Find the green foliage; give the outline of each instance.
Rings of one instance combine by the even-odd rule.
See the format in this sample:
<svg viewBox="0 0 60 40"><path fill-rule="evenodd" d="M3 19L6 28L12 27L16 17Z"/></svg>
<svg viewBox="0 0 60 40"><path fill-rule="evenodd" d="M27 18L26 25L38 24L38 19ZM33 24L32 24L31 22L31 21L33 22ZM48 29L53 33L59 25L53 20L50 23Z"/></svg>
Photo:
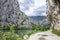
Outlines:
<svg viewBox="0 0 60 40"><path fill-rule="evenodd" d="M4 32L4 33L0 31L0 40L23 40L23 38L22 38L18 35L14 33L8 32Z"/></svg>
<svg viewBox="0 0 60 40"><path fill-rule="evenodd" d="M0 32L0 39L3 40L25 40L23 38L24 34L18 35L14 33L15 27L11 25L9 25L9 28L11 32ZM30 36L30 35L35 33L38 32L45 31L50 29L50 25L44 26L40 26L33 24L32 25L32 29L27 32L26 35ZM27 30L27 28L23 27L21 27L20 30ZM17 26L16 25L16 27L17 27Z"/></svg>
<svg viewBox="0 0 60 40"><path fill-rule="evenodd" d="M9 29L13 34L14 32L14 26L13 25L9 25Z"/></svg>
<svg viewBox="0 0 60 40"><path fill-rule="evenodd" d="M0 40L3 40L2 36L3 38L3 32L0 31Z"/></svg>
<svg viewBox="0 0 60 40"><path fill-rule="evenodd" d="M29 35L33 34L33 30L31 30L27 32L26 35L31 36Z"/></svg>
<svg viewBox="0 0 60 40"><path fill-rule="evenodd" d="M0 29L1 30L11 30L9 31L16 30L28 30L30 28L22 27L21 27L17 25L18 26L9 25L8 27L4 27Z"/></svg>
<svg viewBox="0 0 60 40"><path fill-rule="evenodd" d="M14 30L14 26L11 25L10 28L11 31Z"/></svg>
<svg viewBox="0 0 60 40"><path fill-rule="evenodd" d="M42 26L37 25L33 24L32 25L32 30L41 31L46 31L50 29L50 25Z"/></svg>
<svg viewBox="0 0 60 40"><path fill-rule="evenodd" d="M52 33L56 34L56 35L60 36L60 30L58 30L54 29L53 31L52 29Z"/></svg>
<svg viewBox="0 0 60 40"><path fill-rule="evenodd" d="M50 25L43 26L39 26L34 24L32 26L32 30L29 31L25 34L29 36L32 34L43 31L46 31L50 29Z"/></svg>
<svg viewBox="0 0 60 40"><path fill-rule="evenodd" d="M25 27L21 27L20 30L27 30L27 28Z"/></svg>
<svg viewBox="0 0 60 40"><path fill-rule="evenodd" d="M20 35L20 36L14 33L14 26L10 25L9 24L10 30L12 32L6 32L8 31L4 32L4 30L2 31L0 31L0 39L3 40L24 40L23 37L23 35Z"/></svg>

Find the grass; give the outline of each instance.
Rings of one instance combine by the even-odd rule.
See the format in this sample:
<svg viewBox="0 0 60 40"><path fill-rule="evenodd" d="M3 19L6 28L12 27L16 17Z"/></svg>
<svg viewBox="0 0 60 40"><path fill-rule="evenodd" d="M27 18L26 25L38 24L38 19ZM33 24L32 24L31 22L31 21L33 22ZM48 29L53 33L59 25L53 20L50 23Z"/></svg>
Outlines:
<svg viewBox="0 0 60 40"><path fill-rule="evenodd" d="M53 31L52 29L52 33L56 34L56 35L60 36L60 30L58 30L54 29Z"/></svg>

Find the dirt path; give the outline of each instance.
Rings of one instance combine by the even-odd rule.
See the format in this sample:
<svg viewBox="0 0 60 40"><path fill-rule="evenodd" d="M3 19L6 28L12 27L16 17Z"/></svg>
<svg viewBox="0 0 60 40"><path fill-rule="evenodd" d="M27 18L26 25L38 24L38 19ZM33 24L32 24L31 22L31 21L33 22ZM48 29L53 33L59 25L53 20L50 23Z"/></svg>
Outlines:
<svg viewBox="0 0 60 40"><path fill-rule="evenodd" d="M44 31L46 32L41 32L34 34L32 34L28 40L60 40L60 36L58 36L54 34L49 31Z"/></svg>

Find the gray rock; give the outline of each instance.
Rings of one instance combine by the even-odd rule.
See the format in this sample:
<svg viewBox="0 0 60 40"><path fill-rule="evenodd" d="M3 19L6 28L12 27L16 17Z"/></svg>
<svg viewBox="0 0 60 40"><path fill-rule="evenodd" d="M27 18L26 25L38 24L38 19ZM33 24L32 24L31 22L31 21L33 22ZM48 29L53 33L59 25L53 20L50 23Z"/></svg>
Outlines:
<svg viewBox="0 0 60 40"><path fill-rule="evenodd" d="M31 25L27 16L21 11L19 7L18 0L0 0L0 27L8 27L10 25L18 26L17 25L20 27L24 27L31 28Z"/></svg>

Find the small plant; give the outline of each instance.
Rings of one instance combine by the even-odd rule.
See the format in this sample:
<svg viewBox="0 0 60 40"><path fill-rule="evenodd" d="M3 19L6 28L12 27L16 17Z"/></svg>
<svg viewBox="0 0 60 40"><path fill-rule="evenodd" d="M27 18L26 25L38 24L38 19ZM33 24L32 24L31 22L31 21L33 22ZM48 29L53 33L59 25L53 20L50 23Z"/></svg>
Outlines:
<svg viewBox="0 0 60 40"><path fill-rule="evenodd" d="M13 25L9 25L10 29L10 31L14 33L14 26Z"/></svg>

